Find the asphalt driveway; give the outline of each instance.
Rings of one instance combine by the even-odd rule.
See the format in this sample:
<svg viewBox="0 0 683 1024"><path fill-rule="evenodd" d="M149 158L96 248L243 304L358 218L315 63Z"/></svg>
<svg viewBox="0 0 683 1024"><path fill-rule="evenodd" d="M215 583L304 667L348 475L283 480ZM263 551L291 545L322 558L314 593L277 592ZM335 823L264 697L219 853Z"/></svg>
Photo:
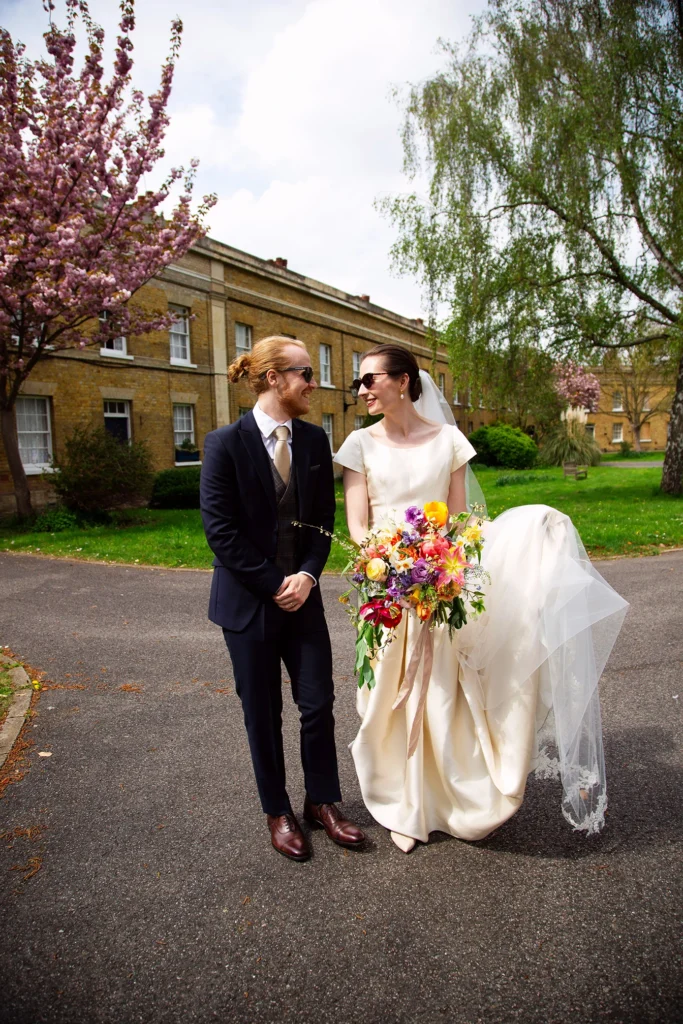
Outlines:
<svg viewBox="0 0 683 1024"><path fill-rule="evenodd" d="M51 687L41 694L18 776L0 801L0 1020L20 1024L105 1024L199 1022L415 1022L562 1024L569 1021L660 1022L680 1020L681 799L680 706L683 700L683 552L601 564L601 570L633 605L604 677L602 691L610 803L609 824L597 839L574 834L561 817L556 784L531 782L522 810L489 840L471 845L439 834L406 857L362 807L347 745L357 729L352 672L353 637L336 597L342 587L333 576L322 581L335 652L338 743L346 808L369 832L363 852L343 851L315 832L312 861L296 865L272 852L252 779L247 744L220 631L205 619L210 576L202 572L140 569L0 554L0 641L47 674ZM299 809L303 799L295 708L287 701L285 719L290 792Z"/></svg>

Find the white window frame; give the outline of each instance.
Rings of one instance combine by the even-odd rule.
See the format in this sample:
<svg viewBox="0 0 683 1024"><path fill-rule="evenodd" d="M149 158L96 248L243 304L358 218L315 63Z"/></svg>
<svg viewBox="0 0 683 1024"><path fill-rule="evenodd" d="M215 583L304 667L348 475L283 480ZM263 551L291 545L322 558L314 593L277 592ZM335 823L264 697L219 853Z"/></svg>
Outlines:
<svg viewBox="0 0 683 1024"><path fill-rule="evenodd" d="M645 394L643 401L643 412L647 412L651 411L650 402L650 394Z"/></svg>
<svg viewBox="0 0 683 1024"><path fill-rule="evenodd" d="M235 321L235 336L236 356L239 357L252 351L253 342L253 329L251 325L241 322Z"/></svg>
<svg viewBox="0 0 683 1024"><path fill-rule="evenodd" d="M190 323L189 319L191 312L189 307L172 304L169 304L169 312L173 313L181 319L169 328L170 364L174 366L181 366L185 367L196 368L196 364L192 363L191 358L191 346ZM174 337L183 339L186 353L186 357L173 356ZM185 330L180 330L181 326Z"/></svg>
<svg viewBox="0 0 683 1024"><path fill-rule="evenodd" d="M354 351L352 353L352 369L353 379L356 379L360 377L360 368L362 360L362 353Z"/></svg>
<svg viewBox="0 0 683 1024"><path fill-rule="evenodd" d="M459 406L461 405L459 394L459 389L454 389L452 405Z"/></svg>
<svg viewBox="0 0 683 1024"><path fill-rule="evenodd" d="M612 444L618 444L623 442L623 423L612 423Z"/></svg>
<svg viewBox="0 0 683 1024"><path fill-rule="evenodd" d="M586 434L594 440L595 438L595 424L585 423L585 430Z"/></svg>
<svg viewBox="0 0 683 1024"><path fill-rule="evenodd" d="M103 418L117 418L126 419L128 427L127 434L127 439L128 443L132 443L132 425L131 402L128 400L114 399L103 399ZM118 405L121 404L124 406L124 412L114 411L107 411L107 406L111 403Z"/></svg>
<svg viewBox="0 0 683 1024"><path fill-rule="evenodd" d="M365 416L357 414L354 417L354 430L363 429L363 425L365 420Z"/></svg>
<svg viewBox="0 0 683 1024"><path fill-rule="evenodd" d="M15 416L21 461L27 476L40 474L44 472L53 472L50 464L53 454L52 431L50 401L48 397L29 395L20 395L17 399L17 403L15 407ZM27 401L42 403L46 414L47 431L32 431L20 430L19 417L19 404ZM21 435L36 434L45 435L47 432L47 449L49 458L47 462L25 462L21 449Z"/></svg>
<svg viewBox="0 0 683 1024"><path fill-rule="evenodd" d="M320 386L330 388L335 386L332 382L332 346L322 343L319 347Z"/></svg>
<svg viewBox="0 0 683 1024"><path fill-rule="evenodd" d="M114 358L132 360L135 358L127 352L127 340L125 336L119 336L111 339L107 344L100 346L100 356L108 358ZM100 322L105 323L112 316L108 310L102 310L98 318ZM110 343L112 347L107 347Z"/></svg>
<svg viewBox="0 0 683 1024"><path fill-rule="evenodd" d="M191 444L195 444L194 405L185 403L173 403L173 423L174 445L178 449L185 440L190 440ZM190 425L189 430L185 428L180 430L176 423L176 410L189 410L190 418ZM185 435L179 441L177 435Z"/></svg>
<svg viewBox="0 0 683 1024"><path fill-rule="evenodd" d="M441 394L445 397L446 385L446 378L445 373L438 373L438 387Z"/></svg>
<svg viewBox="0 0 683 1024"><path fill-rule="evenodd" d="M328 438L331 451L334 452L334 414L328 413L322 413L322 426Z"/></svg>
<svg viewBox="0 0 683 1024"><path fill-rule="evenodd" d="M623 412L623 396L621 391L614 391L612 397L612 412Z"/></svg>

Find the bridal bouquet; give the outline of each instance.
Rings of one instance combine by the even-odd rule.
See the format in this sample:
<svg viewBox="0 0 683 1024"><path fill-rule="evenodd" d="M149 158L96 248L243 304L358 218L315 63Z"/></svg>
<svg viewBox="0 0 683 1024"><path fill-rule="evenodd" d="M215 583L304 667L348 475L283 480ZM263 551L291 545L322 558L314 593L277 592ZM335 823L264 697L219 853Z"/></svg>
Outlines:
<svg viewBox="0 0 683 1024"><path fill-rule="evenodd" d="M414 613L425 625L424 633L436 624L448 625L450 635L466 623L468 614L476 615L484 611L484 595L480 587L486 575L480 564L483 543L482 519L476 512L450 516L446 503L430 502L421 507L413 506L406 509L402 519L386 518L365 538L355 559L345 568L353 586L340 599L347 607L357 631L355 672L359 675L358 685L373 688L375 681L371 662L391 640L404 614ZM357 609L348 599L353 590L359 595Z"/></svg>

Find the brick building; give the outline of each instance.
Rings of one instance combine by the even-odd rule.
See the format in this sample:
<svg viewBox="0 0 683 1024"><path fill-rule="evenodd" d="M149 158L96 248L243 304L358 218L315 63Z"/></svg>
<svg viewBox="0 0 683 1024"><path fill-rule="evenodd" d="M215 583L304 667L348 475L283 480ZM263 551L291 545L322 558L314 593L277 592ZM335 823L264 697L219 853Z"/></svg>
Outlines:
<svg viewBox="0 0 683 1024"><path fill-rule="evenodd" d="M292 335L307 344L320 387L313 394L309 419L323 426L335 451L350 431L361 424L365 406L353 400L348 385L357 373L362 353L377 344L391 342L411 348L423 368L431 367L432 357L422 321L409 319L372 304L368 296L353 296L288 269L286 259L262 260L206 237L176 264L170 266L138 292L134 301L155 310L175 309L183 318L171 331L112 341L107 348L56 353L39 363L24 386L17 407L17 421L22 455L37 508L47 500L50 489L43 476L53 454L59 455L74 427L103 425L119 437L147 441L156 470L199 462L205 433L233 420L253 405L254 397L245 385L227 385L227 367L234 357L268 334ZM468 432L493 418L482 408L468 408L466 395L455 393L445 351L440 351L434 372L462 430ZM0 513L15 511L13 485L0 441Z"/></svg>

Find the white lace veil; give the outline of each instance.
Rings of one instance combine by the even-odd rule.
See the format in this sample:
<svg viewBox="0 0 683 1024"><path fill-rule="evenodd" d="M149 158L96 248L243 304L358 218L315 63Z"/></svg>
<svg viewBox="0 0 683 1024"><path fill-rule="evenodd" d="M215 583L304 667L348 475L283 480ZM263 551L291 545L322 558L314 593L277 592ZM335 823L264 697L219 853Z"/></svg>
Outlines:
<svg viewBox="0 0 683 1024"><path fill-rule="evenodd" d="M431 421L456 425L453 413L445 397L425 370L420 370L419 374L422 385L422 395L413 405L417 413L424 418ZM468 463L466 471L466 500L467 508L470 512L474 506L481 506L486 512L486 501L480 485L474 473Z"/></svg>

